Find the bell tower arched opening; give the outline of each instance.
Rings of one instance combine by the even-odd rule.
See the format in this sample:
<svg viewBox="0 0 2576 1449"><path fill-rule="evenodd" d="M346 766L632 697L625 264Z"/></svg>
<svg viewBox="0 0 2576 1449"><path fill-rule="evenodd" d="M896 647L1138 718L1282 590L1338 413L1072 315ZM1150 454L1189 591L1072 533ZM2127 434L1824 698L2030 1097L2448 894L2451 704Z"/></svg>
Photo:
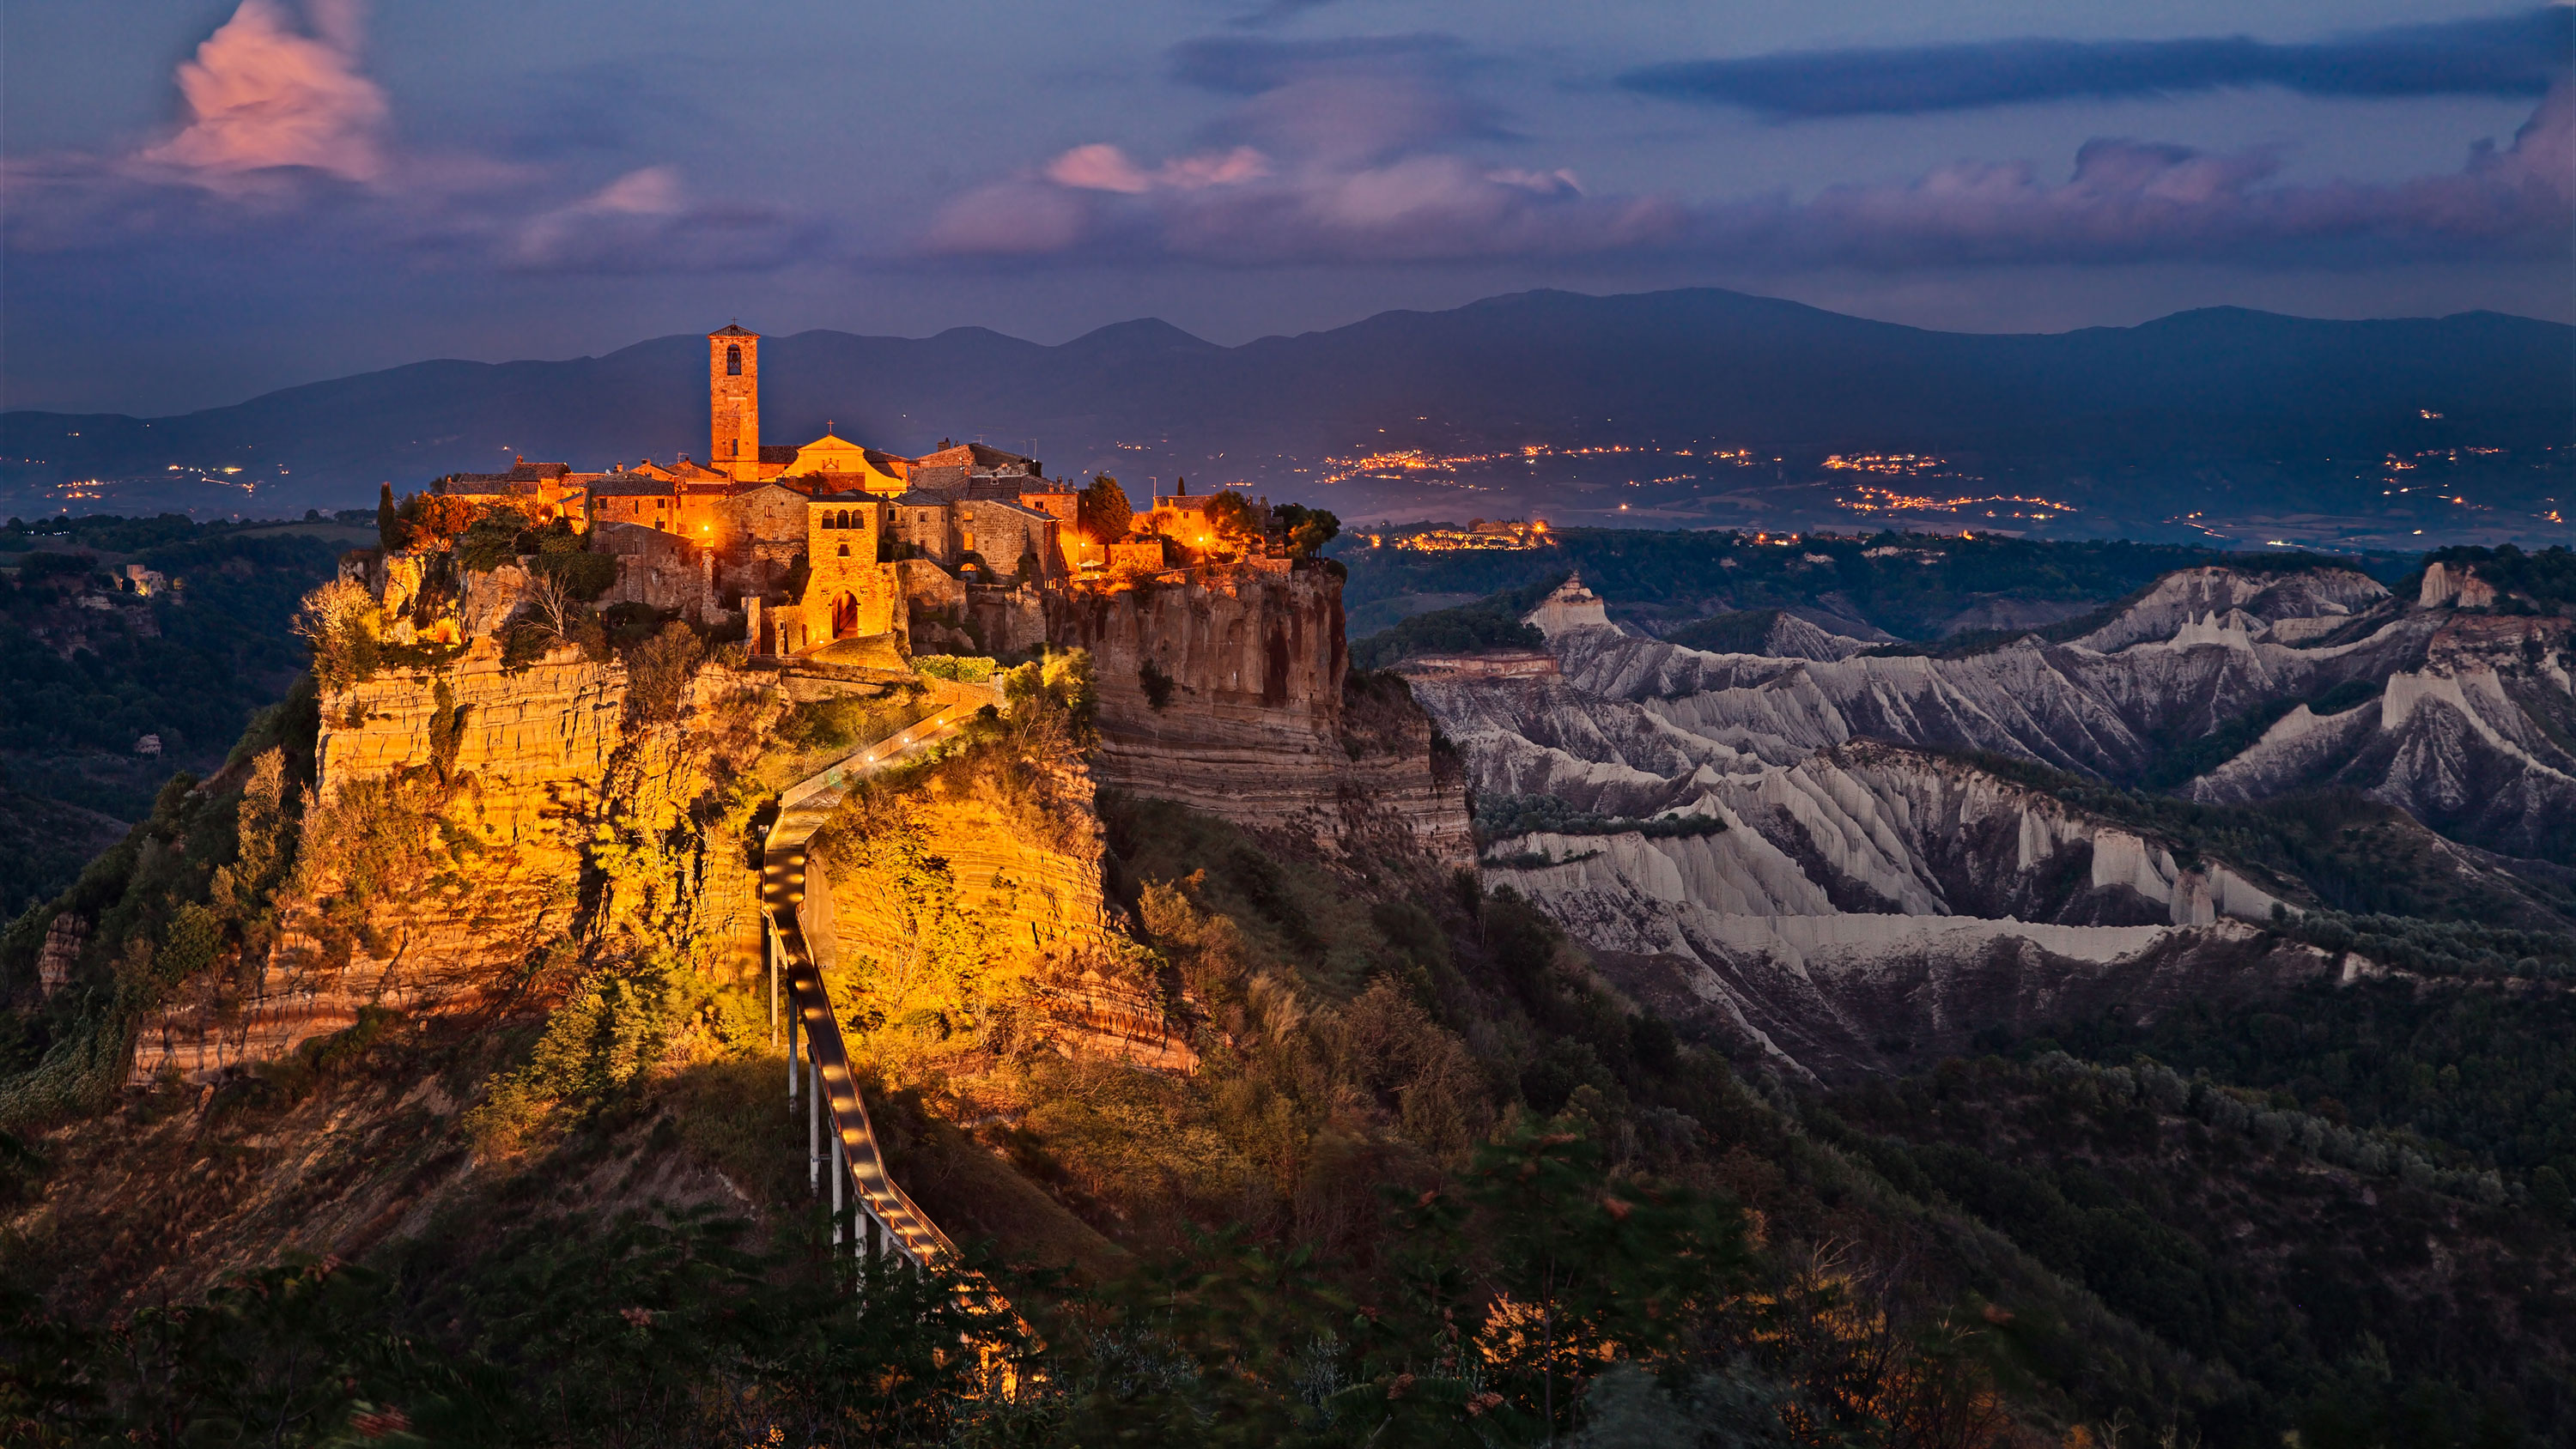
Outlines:
<svg viewBox="0 0 2576 1449"><path fill-rule="evenodd" d="M758 335L734 323L709 335L710 462L739 480L747 480L756 474L760 452L758 377Z"/></svg>

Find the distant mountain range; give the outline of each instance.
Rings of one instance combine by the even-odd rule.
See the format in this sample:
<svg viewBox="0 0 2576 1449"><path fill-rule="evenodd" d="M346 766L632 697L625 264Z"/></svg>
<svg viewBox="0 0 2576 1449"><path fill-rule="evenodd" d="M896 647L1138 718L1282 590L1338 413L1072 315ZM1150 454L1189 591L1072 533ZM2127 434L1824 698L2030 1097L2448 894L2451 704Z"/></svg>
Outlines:
<svg viewBox="0 0 2576 1449"><path fill-rule="evenodd" d="M815 330L770 338L763 352L765 437L799 443L825 430L906 453L956 436L1035 453L1057 474L1240 481L1364 517L1554 507L1558 512L1726 519L1712 492L1842 481L1817 470L1829 454L1939 454L1928 492L2148 468L2164 480L2247 466L2322 469L2447 447L2501 448L2527 460L2576 441L2576 328L2494 313L2384 321L2318 321L2219 307L2134 326L2032 336L1943 333L1859 319L1780 300L1705 289L1606 297L1531 291L1443 312L1389 312L1343 328L1222 348L1155 319L1116 324L1052 348L971 327L913 340ZM234 406L157 419L19 411L0 415L0 485L13 512L146 498L219 511L365 503L382 481L405 491L443 472L505 465L513 454L587 467L705 449L700 339L674 335L598 357L494 364L439 360L274 392ZM1421 458L1378 467L1353 460L1410 448Z"/></svg>

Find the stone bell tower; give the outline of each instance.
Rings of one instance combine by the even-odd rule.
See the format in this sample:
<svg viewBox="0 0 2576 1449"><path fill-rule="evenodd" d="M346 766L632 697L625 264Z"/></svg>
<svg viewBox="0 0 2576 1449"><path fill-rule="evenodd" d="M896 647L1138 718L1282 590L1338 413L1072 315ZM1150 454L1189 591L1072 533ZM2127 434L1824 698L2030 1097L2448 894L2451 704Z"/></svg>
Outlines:
<svg viewBox="0 0 2576 1449"><path fill-rule="evenodd" d="M760 445L757 348L761 336L734 323L709 335L709 389L711 424L711 443L707 466L742 481L757 477Z"/></svg>

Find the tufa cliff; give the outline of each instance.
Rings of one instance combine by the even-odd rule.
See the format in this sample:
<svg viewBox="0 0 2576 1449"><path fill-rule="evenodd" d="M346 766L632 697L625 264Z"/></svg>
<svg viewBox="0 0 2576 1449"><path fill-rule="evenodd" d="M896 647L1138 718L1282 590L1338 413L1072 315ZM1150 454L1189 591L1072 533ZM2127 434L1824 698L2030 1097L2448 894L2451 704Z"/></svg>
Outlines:
<svg viewBox="0 0 2576 1449"><path fill-rule="evenodd" d="M1104 786L1184 803L1250 828L1286 831L1329 847L1367 839L1399 839L1453 866L1470 864L1473 846L1465 815L1465 783L1400 684L1353 678L1348 659L1337 574L1302 568L1292 572L1214 572L1181 585L1145 581L1131 588L1077 591L1050 597L1047 630L1055 646L1088 650L1096 664L1100 738L1095 767Z"/></svg>

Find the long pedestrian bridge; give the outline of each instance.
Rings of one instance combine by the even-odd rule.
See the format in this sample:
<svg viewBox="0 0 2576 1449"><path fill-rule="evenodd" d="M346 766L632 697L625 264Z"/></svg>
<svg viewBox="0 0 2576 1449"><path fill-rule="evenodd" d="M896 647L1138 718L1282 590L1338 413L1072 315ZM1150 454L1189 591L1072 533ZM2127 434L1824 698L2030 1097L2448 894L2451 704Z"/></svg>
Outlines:
<svg viewBox="0 0 2576 1449"><path fill-rule="evenodd" d="M950 686L951 701L935 714L853 751L781 793L778 813L765 838L759 891L775 1013L784 997L790 1112L802 1101L808 1124L809 1183L819 1196L828 1181L836 1252L842 1244L846 1218L854 1251L871 1258L890 1256L917 1268L954 1260L956 1247L891 1178L855 1081L830 991L805 934L809 842L855 784L918 757L955 736L982 707L1000 704L999 689L971 684Z"/></svg>

